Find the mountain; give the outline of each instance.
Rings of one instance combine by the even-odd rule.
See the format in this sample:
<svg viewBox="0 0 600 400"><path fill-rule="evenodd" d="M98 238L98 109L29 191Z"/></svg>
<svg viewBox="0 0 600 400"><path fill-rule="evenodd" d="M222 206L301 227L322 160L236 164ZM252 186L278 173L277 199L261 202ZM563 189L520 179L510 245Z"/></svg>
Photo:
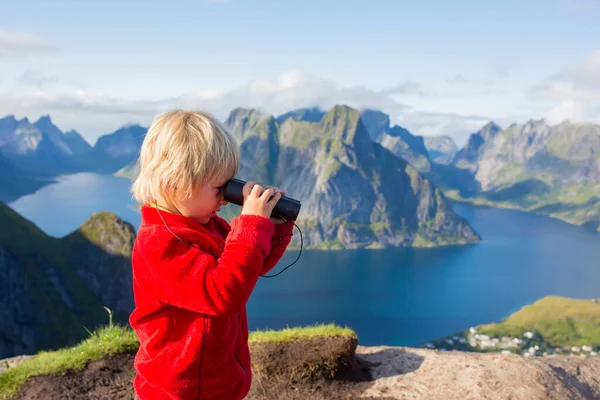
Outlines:
<svg viewBox="0 0 600 400"><path fill-rule="evenodd" d="M548 215L596 230L600 229L600 125L566 122L556 125L549 125L543 120L531 121L521 125L513 124L504 130L494 123L489 123L479 131L471 135L464 147L456 155L452 164L447 166L435 165L435 173L438 182L447 189L447 194L458 200L520 209Z"/></svg>
<svg viewBox="0 0 600 400"><path fill-rule="evenodd" d="M87 154L92 148L88 142L77 132L74 130L70 130L64 134L64 138L63 139L71 150L73 154Z"/></svg>
<svg viewBox="0 0 600 400"><path fill-rule="evenodd" d="M408 162L420 172L429 172L431 168L428 151L424 143L423 137L413 135L406 129L397 125L392 127L390 125L390 120L388 115L380 111L376 110L365 109L360 112L361 119L371 139L394 153Z"/></svg>
<svg viewBox="0 0 600 400"><path fill-rule="evenodd" d="M6 144L14 140L14 132L17 128L18 122L13 115L9 115L6 117L0 119L0 148Z"/></svg>
<svg viewBox="0 0 600 400"><path fill-rule="evenodd" d="M317 123L288 118L280 125L274 117L252 110L236 108L224 122L240 143L242 164L238 177L245 180L252 180L285 188L288 196L302 200L300 223L303 229L305 246L309 248L352 248L402 246L425 246L474 242L480 239L466 221L454 214L442 193L427 179L404 160L371 139L358 111L345 106L335 106Z"/></svg>
<svg viewBox="0 0 600 400"><path fill-rule="evenodd" d="M289 117L297 121L318 122L322 119L326 112L317 107L312 108L303 108L291 111L283 114L276 118L277 122L281 124L285 122Z"/></svg>
<svg viewBox="0 0 600 400"><path fill-rule="evenodd" d="M451 164L458 150L457 145L451 137L447 136L426 136L424 139L424 143L429 155L431 161L440 164Z"/></svg>
<svg viewBox="0 0 600 400"><path fill-rule="evenodd" d="M9 161L0 150L0 182L3 182L0 186L0 201L8 203L13 201L20 197L34 192L51 181L30 178L26 173L18 168Z"/></svg>
<svg viewBox="0 0 600 400"><path fill-rule="evenodd" d="M33 353L40 349L54 348L74 343L87 336L86 328L91 329L107 321L108 317L103 307L108 307L114 312L116 321L126 323L133 306L130 258L135 232L133 227L109 213L95 214L76 231L66 237L58 239L46 235L32 223L4 204L0 202L0 304L5 306L0 308L0 358L15 355Z"/></svg>
<svg viewBox="0 0 600 400"><path fill-rule="evenodd" d="M76 172L82 170L83 166L74 156L85 150L81 143L84 139L73 131L68 137L54 125L49 116L43 116L33 124L26 118L17 121L14 116L10 115L0 120L0 150L6 158L10 160L13 165L25 173L28 178L45 177L52 177L60 174Z"/></svg>
<svg viewBox="0 0 600 400"><path fill-rule="evenodd" d="M148 128L137 125L129 125L120 128L114 132L100 137L87 157L90 168L94 171L102 173L115 173L129 164L136 162L144 138Z"/></svg>
<svg viewBox="0 0 600 400"><path fill-rule="evenodd" d="M90 146L80 134L73 130L64 133L52 123L51 119L48 115L40 117L38 121L32 123L26 118L18 121L14 116L10 115L0 120L0 150L7 159L29 179L43 178L47 179L59 175L87 171L102 173L114 173L137 159L147 128L136 125L124 126L114 132L100 137L94 146Z"/></svg>

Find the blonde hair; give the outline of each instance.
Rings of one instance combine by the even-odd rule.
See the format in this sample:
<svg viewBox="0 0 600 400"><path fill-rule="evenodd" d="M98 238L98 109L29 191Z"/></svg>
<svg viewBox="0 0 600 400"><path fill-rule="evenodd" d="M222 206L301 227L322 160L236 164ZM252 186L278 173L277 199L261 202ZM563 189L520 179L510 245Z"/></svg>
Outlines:
<svg viewBox="0 0 600 400"><path fill-rule="evenodd" d="M147 132L142 145L139 158L140 173L132 186L133 197L140 203L146 203L156 201L167 204L179 201L191 196L195 188L199 185L210 183L223 176L234 177L240 167L240 156L238 144L233 136L211 115L198 111L173 110L162 114L155 118Z"/></svg>

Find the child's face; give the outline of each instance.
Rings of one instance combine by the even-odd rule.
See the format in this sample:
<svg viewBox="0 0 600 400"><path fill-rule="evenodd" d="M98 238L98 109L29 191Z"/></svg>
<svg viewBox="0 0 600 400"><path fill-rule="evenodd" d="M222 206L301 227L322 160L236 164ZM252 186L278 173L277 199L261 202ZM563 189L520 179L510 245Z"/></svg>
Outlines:
<svg viewBox="0 0 600 400"><path fill-rule="evenodd" d="M223 200L224 186L230 177L224 177L212 182L196 187L191 197L180 202L178 208L182 215L195 219L202 224L207 223L220 209L220 207L229 203Z"/></svg>

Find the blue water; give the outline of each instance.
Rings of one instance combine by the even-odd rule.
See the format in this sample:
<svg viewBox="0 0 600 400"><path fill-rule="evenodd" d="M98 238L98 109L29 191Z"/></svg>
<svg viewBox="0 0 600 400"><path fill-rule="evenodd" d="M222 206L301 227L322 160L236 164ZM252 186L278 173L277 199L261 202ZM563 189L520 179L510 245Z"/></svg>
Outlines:
<svg viewBox="0 0 600 400"><path fill-rule="evenodd" d="M484 240L481 244L428 249L353 250L329 252L305 250L297 263L278 277L270 279L261 278L248 304L250 329L279 328L329 322L348 326L355 330L362 345L416 345L480 324L500 320L521 307L547 295L559 295L580 298L600 297L600 235L550 218L515 211L455 205L455 210L467 219ZM128 193L130 182L124 179L94 174L77 174L62 178L58 183L44 187L34 194L19 199L9 205L53 236L62 236L74 230L94 212L105 210L111 211L138 227L140 218ZM296 259L297 251L289 251L277 267L283 267Z"/></svg>

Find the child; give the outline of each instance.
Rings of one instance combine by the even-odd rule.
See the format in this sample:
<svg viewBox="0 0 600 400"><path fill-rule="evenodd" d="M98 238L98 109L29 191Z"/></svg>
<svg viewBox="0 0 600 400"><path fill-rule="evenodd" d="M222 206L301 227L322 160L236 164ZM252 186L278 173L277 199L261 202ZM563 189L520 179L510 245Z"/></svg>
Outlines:
<svg viewBox="0 0 600 400"><path fill-rule="evenodd" d="M153 120L142 145L140 156L140 173L132 188L135 197L141 204L142 221L135 243L132 256L135 308L130 317L130 323L141 342L134 363L137 372L133 385L139 399L242 399L248 393L251 383L250 356L248 344L248 325L245 305L259 277L274 267L290 242L293 222L279 223L269 218L276 203L285 192L276 188L264 188L249 181L243 188L244 201L240 216L232 220L231 226L216 214L223 204L223 187L228 180L235 176L240 164L240 155L235 139L212 117L201 112L171 111Z"/></svg>

